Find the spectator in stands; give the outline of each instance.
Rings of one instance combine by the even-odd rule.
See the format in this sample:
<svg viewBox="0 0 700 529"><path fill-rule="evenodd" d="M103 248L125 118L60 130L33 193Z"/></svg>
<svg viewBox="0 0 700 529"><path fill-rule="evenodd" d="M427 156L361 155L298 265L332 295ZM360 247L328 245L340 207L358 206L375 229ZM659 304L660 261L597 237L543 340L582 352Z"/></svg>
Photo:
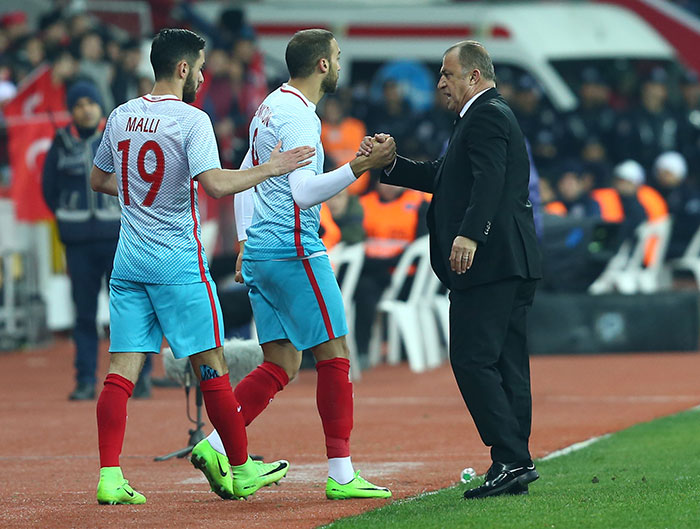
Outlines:
<svg viewBox="0 0 700 529"><path fill-rule="evenodd" d="M58 131L45 160L42 184L44 199L56 216L61 240L65 245L68 270L72 280L72 295L76 310L76 321L73 336L76 348L75 364L76 370L76 387L69 396L69 400L90 400L95 398L98 340L96 321L98 294L104 282L109 280L120 227L120 208L117 198L91 191L89 178L94 156L102 137L104 122L100 95L95 85L82 81L73 85L67 93L67 105L72 117L71 124ZM140 398L150 396L149 377L150 367L138 384Z"/></svg>
<svg viewBox="0 0 700 529"><path fill-rule="evenodd" d="M657 158L654 164L654 175L657 187L667 202L669 212L674 221L669 245L666 258L676 258L682 255L693 237L700 227L700 191L695 184L687 179L687 164L681 153L669 151L662 154Z"/></svg>
<svg viewBox="0 0 700 529"><path fill-rule="evenodd" d="M199 96L202 108L209 115L213 122L216 122L232 115L237 112L236 106L237 102L235 99L236 94L232 77L231 66L231 59L228 53L222 49L214 49L208 54L207 61L207 68L208 84L204 96Z"/></svg>
<svg viewBox="0 0 700 529"><path fill-rule="evenodd" d="M238 92L238 104L242 114L246 120L246 126L259 106L268 94L268 88L264 65L264 58L262 52L257 48L254 31L250 26L242 25L231 50L231 59L242 67L242 83Z"/></svg>
<svg viewBox="0 0 700 529"><path fill-rule="evenodd" d="M559 200L547 203L544 210L550 214L582 218L595 217L601 217L600 205L592 198L591 193L593 186L593 178L591 174L585 171L581 163L572 158L563 162L559 168L556 188Z"/></svg>
<svg viewBox="0 0 700 529"><path fill-rule="evenodd" d="M27 22L27 16L25 12L20 10L6 12L0 16L0 25L4 30L11 44L12 43L17 41L31 34L31 30Z"/></svg>
<svg viewBox="0 0 700 529"><path fill-rule="evenodd" d="M445 152L450 136L454 121L454 115L447 110L444 96L436 89L434 95L434 99L433 106L417 117L415 128L413 132L414 138L414 144L405 146L409 149L413 148L415 152L411 155L414 159L425 160L432 160L440 158Z"/></svg>
<svg viewBox="0 0 700 529"><path fill-rule="evenodd" d="M679 136L678 149L688 163L690 174L700 174L700 81L696 72L688 70L684 72L680 85L682 98L678 116Z"/></svg>
<svg viewBox="0 0 700 529"><path fill-rule="evenodd" d="M397 143L402 142L407 147L415 144L413 138L416 122L409 105L405 99L400 86L396 81L389 79L383 84L382 100L372 107L371 111L367 117L367 129L386 133L391 135L396 139Z"/></svg>
<svg viewBox="0 0 700 529"><path fill-rule="evenodd" d="M591 194L600 204L602 218L607 221L621 223L620 237L621 241L632 238L637 227L643 222L658 220L668 215L668 210L665 200L656 190L645 184L645 172L640 163L630 159L618 164L613 170L612 188L597 189Z"/></svg>
<svg viewBox="0 0 700 529"><path fill-rule="evenodd" d="M47 13L40 17L39 26L42 41L46 50L47 55L51 56L56 54L59 50L69 45L70 40L67 26L60 9L56 9Z"/></svg>
<svg viewBox="0 0 700 529"><path fill-rule="evenodd" d="M115 107L129 100L143 95L139 88L139 74L138 69L142 58L140 44L138 40L130 40L122 45L111 86L112 94L114 99Z"/></svg>
<svg viewBox="0 0 700 529"><path fill-rule="evenodd" d="M424 193L386 184L378 184L377 189L361 197L360 202L364 212L364 226L366 234L364 266L356 289L355 298L357 310L356 323L356 335L358 351L361 355L366 355L368 351L372 325L375 318L376 308L382 294L391 281L391 274L405 248L418 237L427 233L426 223L427 205Z"/></svg>
<svg viewBox="0 0 700 529"><path fill-rule="evenodd" d="M656 67L650 73L641 88L640 103L619 119L616 129L616 160L634 159L638 161L645 170L650 170L656 157L662 152L677 149L678 135L678 122L668 106L668 74L662 67Z"/></svg>
<svg viewBox="0 0 700 529"><path fill-rule="evenodd" d="M546 172L552 169L556 164L557 159L561 159L560 147L559 147L562 134L558 116L548 104L543 101L541 89L532 75L524 74L518 79L513 100L513 110L521 127L523 133L530 143L534 162L541 171Z"/></svg>
<svg viewBox="0 0 700 529"><path fill-rule="evenodd" d="M113 68L111 64L105 60L104 43L102 36L96 31L89 31L82 36L79 46L80 58L79 72L80 76L89 79L98 87L106 111L109 112L114 108L114 101L110 87L113 77Z"/></svg>
<svg viewBox="0 0 700 529"><path fill-rule="evenodd" d="M597 68L589 67L583 70L581 74L581 84L579 90L579 106L564 117L563 145L562 150L564 154L570 157L584 157L584 150L588 158L593 156L599 160L607 159L607 146L613 145L613 134L616 121L616 114L609 105L610 89ZM597 141L591 141L593 137Z"/></svg>
<svg viewBox="0 0 700 529"><path fill-rule="evenodd" d="M366 133L366 128L363 122L348 115L341 102L337 97L327 97L324 103L322 117L322 127L321 138L326 155L332 157L338 166L348 162L355 158L357 147L362 141ZM362 175L346 189L353 194L361 194L368 189L370 176L368 171Z"/></svg>
<svg viewBox="0 0 700 529"><path fill-rule="evenodd" d="M502 96L512 105L516 91L515 84L516 76L512 68L500 65L495 67L497 87Z"/></svg>

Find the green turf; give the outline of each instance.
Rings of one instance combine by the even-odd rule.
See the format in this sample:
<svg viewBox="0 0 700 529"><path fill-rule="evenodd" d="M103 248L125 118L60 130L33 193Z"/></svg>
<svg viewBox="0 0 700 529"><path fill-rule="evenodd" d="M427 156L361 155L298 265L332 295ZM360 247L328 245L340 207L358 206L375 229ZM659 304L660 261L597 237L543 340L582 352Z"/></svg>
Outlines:
<svg viewBox="0 0 700 529"><path fill-rule="evenodd" d="M462 484L425 496L399 501L359 516L339 520L325 527L366 529L373 528L427 529L432 528L531 529L700 529L700 412L692 410L680 414L637 425L568 455L537 463L540 479L530 485L530 496L492 498L484 500L463 500L461 495L468 486ZM472 482L480 485L482 477ZM459 469L454 470L457 479Z"/></svg>

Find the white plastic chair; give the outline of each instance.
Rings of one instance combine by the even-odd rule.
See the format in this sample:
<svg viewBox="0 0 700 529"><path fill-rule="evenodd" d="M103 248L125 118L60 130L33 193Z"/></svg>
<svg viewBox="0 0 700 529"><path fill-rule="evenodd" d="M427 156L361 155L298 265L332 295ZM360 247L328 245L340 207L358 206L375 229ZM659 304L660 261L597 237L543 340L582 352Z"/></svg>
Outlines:
<svg viewBox="0 0 700 529"><path fill-rule="evenodd" d="M398 263L392 276L390 285L384 293L377 307L378 318L373 330L372 344L370 346L370 365L377 365L381 359L382 314L386 314L386 322L388 334L388 349L387 360L391 365L400 362L401 342L405 347L410 368L415 372L421 372L439 364L439 342L435 319L432 310L433 295L427 294L427 286L433 274L430 264L429 245L428 236L423 236L406 248ZM408 297L405 301L398 299L401 292L409 278L409 271L415 262L416 269Z"/></svg>
<svg viewBox="0 0 700 529"><path fill-rule="evenodd" d="M590 294L602 294L617 291L624 294L651 293L659 291L664 284L664 269L663 265L670 237L672 222L670 216L654 222L645 222L636 228L636 240L624 242L615 256L613 256L601 274L588 288ZM652 261L645 267L644 262L648 244L652 240L656 240L656 245Z"/></svg>
<svg viewBox="0 0 700 529"><path fill-rule="evenodd" d="M337 278L342 269L345 270L339 283L345 309L348 332L346 340L350 354L350 375L352 380L359 380L361 376L361 370L359 362L355 333L356 308L354 300L355 292L364 262L365 251L363 243L348 245L339 242L329 253L329 257Z"/></svg>
<svg viewBox="0 0 700 529"><path fill-rule="evenodd" d="M694 276L698 289L700 289L700 226L692 238L682 256L678 258L667 261L667 268L670 276L674 271L690 271Z"/></svg>

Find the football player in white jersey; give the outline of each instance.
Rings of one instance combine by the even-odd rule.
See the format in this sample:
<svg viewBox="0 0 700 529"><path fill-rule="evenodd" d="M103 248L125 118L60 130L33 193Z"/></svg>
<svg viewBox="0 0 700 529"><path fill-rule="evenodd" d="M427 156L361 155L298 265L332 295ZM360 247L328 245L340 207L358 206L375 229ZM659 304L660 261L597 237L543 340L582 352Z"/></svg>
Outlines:
<svg viewBox="0 0 700 529"><path fill-rule="evenodd" d="M323 150L320 139L321 123L315 112L316 105L326 93L335 91L340 69L338 43L329 31L317 29L299 31L288 43L285 56L291 79L268 96L259 108L250 125L250 150L243 166L255 166L268 160L280 140L285 149L308 144L317 148L311 164L285 175L267 180L251 190L235 195L236 215L243 256L242 277L247 285L265 361L237 385L235 392L247 425L253 420L298 372L303 350L310 349L316 358L317 380L317 405L324 431L329 468L325 495L330 499L363 498L387 498L391 496L389 489L369 483L355 472L350 457L350 435L353 423L353 391L349 376L349 353L345 339L347 328L342 297L322 241L319 237L320 204L349 185L367 170L387 166L395 157L395 148L392 137L375 145L370 156L361 156L333 171L323 174ZM215 431L193 449L193 454L223 453L223 447ZM210 481L217 476L214 466L202 469Z"/></svg>
<svg viewBox="0 0 700 529"><path fill-rule="evenodd" d="M223 332L221 310L202 247L196 189L200 183L208 194L218 197L237 192L309 163L314 148L302 147L281 152L278 144L268 162L247 170L234 171L221 169L213 128L207 115L190 104L203 80L204 40L186 29L164 29L155 38L150 52L156 81L152 93L123 104L111 113L94 161L91 178L92 189L119 197L122 212L120 234L110 285L110 368L97 404L98 439L101 465L97 494L99 504L141 504L147 500L124 480L119 461L125 429L127 403L148 352L159 352L164 334L176 357L188 357L199 382L209 419L221 431L226 453L209 462L193 459L195 466L215 463L221 476L211 485L219 496L230 499L249 496L261 487L280 480L289 469L286 460L264 465L249 459L244 420L231 388L222 347Z"/></svg>

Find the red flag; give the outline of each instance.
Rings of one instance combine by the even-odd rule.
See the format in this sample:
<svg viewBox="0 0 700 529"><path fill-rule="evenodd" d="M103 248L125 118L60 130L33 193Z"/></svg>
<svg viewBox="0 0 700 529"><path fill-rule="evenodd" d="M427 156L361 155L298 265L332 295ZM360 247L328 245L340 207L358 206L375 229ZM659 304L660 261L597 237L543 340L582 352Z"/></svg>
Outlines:
<svg viewBox="0 0 700 529"><path fill-rule="evenodd" d="M51 69L48 65L41 65L34 70L20 85L14 98L5 105L3 112L6 118L37 115L48 113L58 113L66 111L65 98L65 88L62 82L55 85L52 78Z"/></svg>
<svg viewBox="0 0 700 529"><path fill-rule="evenodd" d="M57 127L65 126L69 122L67 114L62 114L56 123L45 117L40 117L10 120L8 129L9 141L9 152L12 176L10 191L10 195L15 204L17 220L25 221L39 221L54 218L44 201L41 188L41 178L45 157L52 143Z"/></svg>

